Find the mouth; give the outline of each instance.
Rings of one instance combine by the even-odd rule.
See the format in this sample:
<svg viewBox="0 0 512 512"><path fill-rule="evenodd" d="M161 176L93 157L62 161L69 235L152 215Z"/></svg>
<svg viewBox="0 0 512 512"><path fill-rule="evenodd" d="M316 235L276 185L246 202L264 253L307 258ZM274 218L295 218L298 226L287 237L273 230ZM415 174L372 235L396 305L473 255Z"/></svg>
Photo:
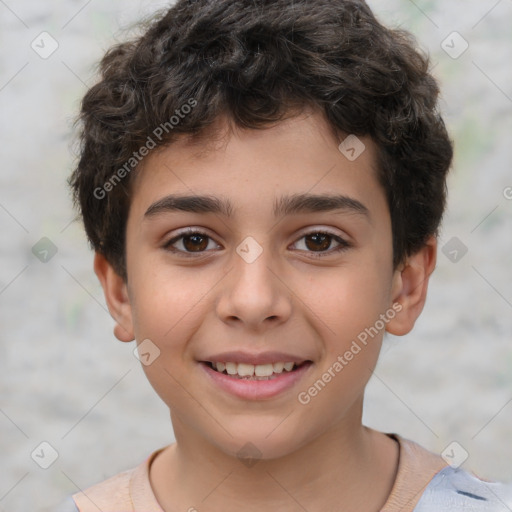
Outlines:
<svg viewBox="0 0 512 512"><path fill-rule="evenodd" d="M254 365L254 364L231 362L223 362L203 361L202 364L204 364L214 371L221 374L226 375L234 379L258 381L271 380L275 379L284 374L295 372L300 368L313 362L307 360L298 363L294 362L278 362Z"/></svg>
<svg viewBox="0 0 512 512"><path fill-rule="evenodd" d="M247 401L262 400L268 400L285 394L298 387L300 382L305 379L314 363L310 360L284 361L266 362L259 364L244 363L228 361L199 361L199 365L203 370L205 375L214 388L233 397Z"/></svg>

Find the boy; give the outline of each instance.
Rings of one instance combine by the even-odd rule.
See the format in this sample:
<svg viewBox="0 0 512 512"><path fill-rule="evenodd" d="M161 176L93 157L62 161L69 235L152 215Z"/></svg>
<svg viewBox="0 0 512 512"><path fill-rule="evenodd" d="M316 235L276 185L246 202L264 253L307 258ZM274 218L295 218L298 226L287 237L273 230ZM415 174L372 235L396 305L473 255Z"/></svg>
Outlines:
<svg viewBox="0 0 512 512"><path fill-rule="evenodd" d="M452 146L437 108L438 87L409 34L382 27L363 0L181 0L152 23L141 38L115 46L103 57L101 81L86 94L82 106L82 154L70 182L95 254L94 269L102 285L119 341L136 340L146 376L170 411L176 442L155 452L140 465L74 495L71 511L261 511L378 511L503 510L512 504L512 490L501 484L483 482L409 440L361 425L364 389L377 362L384 332L402 336L412 329L425 304L428 282L436 263L437 235L446 202L446 176L452 160Z"/></svg>

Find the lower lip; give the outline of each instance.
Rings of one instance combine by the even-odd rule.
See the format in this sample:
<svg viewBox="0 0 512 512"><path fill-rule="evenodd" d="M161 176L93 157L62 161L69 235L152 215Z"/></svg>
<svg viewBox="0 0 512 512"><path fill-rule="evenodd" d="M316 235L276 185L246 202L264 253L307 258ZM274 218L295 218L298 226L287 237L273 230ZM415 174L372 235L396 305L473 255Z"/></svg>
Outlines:
<svg viewBox="0 0 512 512"><path fill-rule="evenodd" d="M272 398L292 388L308 371L313 364L309 362L290 372L284 371L273 378L268 380L255 380L235 378L220 372L215 371L207 363L200 363L200 365L211 379L221 388L231 394L243 399L250 400L258 400Z"/></svg>

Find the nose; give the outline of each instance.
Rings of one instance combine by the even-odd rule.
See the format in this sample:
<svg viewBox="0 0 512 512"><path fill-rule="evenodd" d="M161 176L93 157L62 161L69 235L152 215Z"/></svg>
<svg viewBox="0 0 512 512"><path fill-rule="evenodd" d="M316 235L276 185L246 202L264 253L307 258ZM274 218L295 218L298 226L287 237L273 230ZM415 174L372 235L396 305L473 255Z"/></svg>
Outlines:
<svg viewBox="0 0 512 512"><path fill-rule="evenodd" d="M286 322L290 316L292 309L291 299L292 293L290 289L279 274L279 262L272 258L271 250L264 249L255 260L245 258L234 252L231 270L223 281L220 295L216 308L218 316L223 322L234 325L238 324L243 327L254 331L262 331L272 326L276 326Z"/></svg>

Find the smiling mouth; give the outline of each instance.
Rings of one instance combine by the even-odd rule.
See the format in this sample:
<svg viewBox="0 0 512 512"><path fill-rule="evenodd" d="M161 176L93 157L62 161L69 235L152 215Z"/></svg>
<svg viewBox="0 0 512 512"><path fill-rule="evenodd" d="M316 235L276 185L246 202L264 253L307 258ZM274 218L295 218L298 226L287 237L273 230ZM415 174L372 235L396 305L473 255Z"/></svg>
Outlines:
<svg viewBox="0 0 512 512"><path fill-rule="evenodd" d="M309 360L301 363L287 362L279 362L256 365L243 363L225 362L216 362L204 361L203 363L216 372L226 375L235 379L246 380L272 380L284 374L292 373L298 369L306 365L313 364Z"/></svg>

